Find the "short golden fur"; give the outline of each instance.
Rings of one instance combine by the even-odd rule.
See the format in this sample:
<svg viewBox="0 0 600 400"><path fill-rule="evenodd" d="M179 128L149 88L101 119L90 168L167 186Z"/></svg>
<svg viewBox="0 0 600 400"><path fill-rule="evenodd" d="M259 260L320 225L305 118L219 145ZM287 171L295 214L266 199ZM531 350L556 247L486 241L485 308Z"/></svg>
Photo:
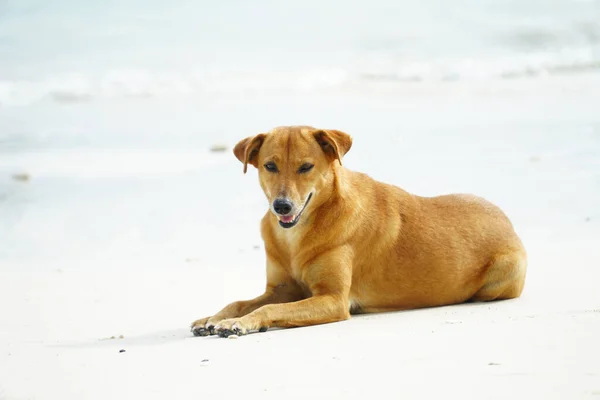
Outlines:
<svg viewBox="0 0 600 400"><path fill-rule="evenodd" d="M351 313L401 310L454 304L469 301L487 301L519 297L523 289L526 272L526 252L510 221L499 208L477 196L458 194L428 198L416 196L394 186L376 181L364 174L351 171L342 166L342 159L352 146L352 138L343 132L301 126L277 128L269 132L244 139L235 146L234 153L243 164L245 173L248 163L259 169L260 184L272 207L262 219L261 230L266 249L267 280L265 293L253 300L233 302L215 315L195 321L191 327L195 335L217 334L226 336L274 327L295 327L326 323L348 319ZM279 215L273 205L278 198L292 206L287 216Z"/></svg>

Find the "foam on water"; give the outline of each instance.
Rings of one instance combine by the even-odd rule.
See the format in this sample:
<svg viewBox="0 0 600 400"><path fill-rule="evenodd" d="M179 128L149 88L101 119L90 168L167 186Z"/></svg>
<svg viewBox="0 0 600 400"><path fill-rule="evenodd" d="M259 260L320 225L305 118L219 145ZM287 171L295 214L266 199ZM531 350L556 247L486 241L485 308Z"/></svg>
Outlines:
<svg viewBox="0 0 600 400"><path fill-rule="evenodd" d="M397 60L392 57L379 59L375 57L362 65L319 69L296 71L272 72L258 71L251 73L240 74L209 71L197 71L170 73L159 73L148 70L110 70L101 74L67 73L40 80L0 81L0 105L5 107L29 105L36 102L48 100L60 103L81 102L119 98L178 97L222 95L236 95L250 93L273 94L284 93L288 94L317 92L324 89L344 89L358 83L372 81L409 82L426 82L467 81L509 79L576 73L600 70L600 46L554 52L542 52L512 57L451 59L430 62Z"/></svg>

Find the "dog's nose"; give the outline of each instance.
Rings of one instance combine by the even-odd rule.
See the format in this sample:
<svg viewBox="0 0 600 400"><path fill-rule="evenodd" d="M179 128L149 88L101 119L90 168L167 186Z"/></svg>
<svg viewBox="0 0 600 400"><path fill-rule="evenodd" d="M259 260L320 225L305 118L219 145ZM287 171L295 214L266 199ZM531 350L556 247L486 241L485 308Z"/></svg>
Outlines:
<svg viewBox="0 0 600 400"><path fill-rule="evenodd" d="M276 199L273 203L273 207L276 213L280 214L281 215L286 215L290 213L292 211L293 205L290 200L284 199Z"/></svg>

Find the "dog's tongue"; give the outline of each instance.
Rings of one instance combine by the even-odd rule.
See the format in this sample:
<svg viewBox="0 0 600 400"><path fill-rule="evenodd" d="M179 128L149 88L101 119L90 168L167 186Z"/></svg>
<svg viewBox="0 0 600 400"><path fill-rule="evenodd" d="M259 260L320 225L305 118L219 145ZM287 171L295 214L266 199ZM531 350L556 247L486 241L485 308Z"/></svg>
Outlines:
<svg viewBox="0 0 600 400"><path fill-rule="evenodd" d="M293 215L290 215L286 216L280 216L280 220L285 223L289 223L293 221L294 217Z"/></svg>

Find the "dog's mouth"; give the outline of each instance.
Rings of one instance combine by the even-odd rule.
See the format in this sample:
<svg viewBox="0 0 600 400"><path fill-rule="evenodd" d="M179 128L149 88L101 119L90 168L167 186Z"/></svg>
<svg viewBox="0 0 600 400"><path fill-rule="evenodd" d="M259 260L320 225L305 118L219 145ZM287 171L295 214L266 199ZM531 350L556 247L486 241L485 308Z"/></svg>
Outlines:
<svg viewBox="0 0 600 400"><path fill-rule="evenodd" d="M279 216L279 225L284 228L288 229L294 227L298 222L302 214L312 197L312 191L304 203L304 205L298 214L294 215L291 215Z"/></svg>

